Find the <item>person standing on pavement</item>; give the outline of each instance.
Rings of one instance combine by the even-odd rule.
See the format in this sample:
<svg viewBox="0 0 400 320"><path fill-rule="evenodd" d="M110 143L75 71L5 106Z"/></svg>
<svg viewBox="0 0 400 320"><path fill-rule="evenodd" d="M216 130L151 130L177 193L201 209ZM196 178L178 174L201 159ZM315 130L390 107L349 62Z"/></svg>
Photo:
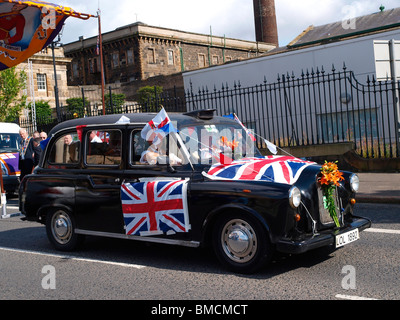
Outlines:
<svg viewBox="0 0 400 320"><path fill-rule="evenodd" d="M20 150L19 155L19 166L21 173L20 177L20 181L22 181L23 177L28 174L31 174L34 166L34 147L33 140L28 134L26 130L22 128L19 132L21 139Z"/></svg>
<svg viewBox="0 0 400 320"><path fill-rule="evenodd" d="M31 139L33 140L34 150L34 163L33 167L35 167L39 165L40 158L42 153L42 149L40 145L40 142L43 140L40 137L38 138Z"/></svg>

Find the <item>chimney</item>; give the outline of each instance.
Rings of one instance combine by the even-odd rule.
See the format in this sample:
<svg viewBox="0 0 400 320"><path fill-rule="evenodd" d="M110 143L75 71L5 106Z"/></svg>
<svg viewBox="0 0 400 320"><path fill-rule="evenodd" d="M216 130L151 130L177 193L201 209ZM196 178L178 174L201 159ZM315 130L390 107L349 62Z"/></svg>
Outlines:
<svg viewBox="0 0 400 320"><path fill-rule="evenodd" d="M278 35L277 26L275 6L275 0L253 0L255 21L256 41L261 42L269 43L275 45L279 47Z"/></svg>

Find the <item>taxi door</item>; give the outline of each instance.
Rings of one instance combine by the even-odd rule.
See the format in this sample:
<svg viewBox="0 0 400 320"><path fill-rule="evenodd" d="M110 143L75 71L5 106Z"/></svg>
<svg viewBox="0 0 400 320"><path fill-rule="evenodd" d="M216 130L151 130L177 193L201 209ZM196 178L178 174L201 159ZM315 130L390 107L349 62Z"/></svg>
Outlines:
<svg viewBox="0 0 400 320"><path fill-rule="evenodd" d="M93 128L86 127L82 132L83 142L83 169L76 186L76 199L77 225L78 229L93 231L115 233L123 233L123 218L121 212L120 190L123 179L124 165L125 160L124 157L126 145L126 139L123 126L111 126L113 127Z"/></svg>

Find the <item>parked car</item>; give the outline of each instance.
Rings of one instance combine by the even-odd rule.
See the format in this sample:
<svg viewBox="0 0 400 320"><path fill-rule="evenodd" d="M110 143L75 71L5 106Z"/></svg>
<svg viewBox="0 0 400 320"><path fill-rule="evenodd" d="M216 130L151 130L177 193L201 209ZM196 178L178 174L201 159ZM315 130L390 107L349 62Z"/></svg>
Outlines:
<svg viewBox="0 0 400 320"><path fill-rule="evenodd" d="M353 215L355 196L359 182L356 174L343 172L344 179L334 193L337 214L340 225L336 226L324 203L324 196L318 180L321 172L321 165L288 156L262 156L243 126L228 118L215 116L213 110L201 110L184 114L171 114L169 119L174 129L168 134L156 129L166 124L155 124L156 114L139 114L113 115L71 120L59 124L49 134L50 138L40 163L33 174L24 178L20 187L20 209L26 220L39 222L46 225L47 236L56 249L64 251L75 250L85 235L119 238L193 247L212 245L221 264L236 272L253 273L272 259L274 251L297 254L320 247L338 248L359 238L359 232L371 226L370 220Z"/></svg>
<svg viewBox="0 0 400 320"><path fill-rule="evenodd" d="M0 164L2 172L4 188L7 193L13 193L17 191L20 183L19 178L20 174L19 163L19 143L20 139L19 132L20 128L17 124L9 123L0 123Z"/></svg>

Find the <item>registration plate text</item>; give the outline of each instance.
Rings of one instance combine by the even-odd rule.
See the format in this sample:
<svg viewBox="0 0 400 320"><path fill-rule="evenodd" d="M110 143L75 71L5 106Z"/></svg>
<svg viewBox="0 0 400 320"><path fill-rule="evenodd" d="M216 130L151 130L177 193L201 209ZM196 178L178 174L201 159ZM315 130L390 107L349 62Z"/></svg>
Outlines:
<svg viewBox="0 0 400 320"><path fill-rule="evenodd" d="M336 248L338 248L348 244L355 241L359 239L359 230L357 229L355 229L350 231L336 236Z"/></svg>

